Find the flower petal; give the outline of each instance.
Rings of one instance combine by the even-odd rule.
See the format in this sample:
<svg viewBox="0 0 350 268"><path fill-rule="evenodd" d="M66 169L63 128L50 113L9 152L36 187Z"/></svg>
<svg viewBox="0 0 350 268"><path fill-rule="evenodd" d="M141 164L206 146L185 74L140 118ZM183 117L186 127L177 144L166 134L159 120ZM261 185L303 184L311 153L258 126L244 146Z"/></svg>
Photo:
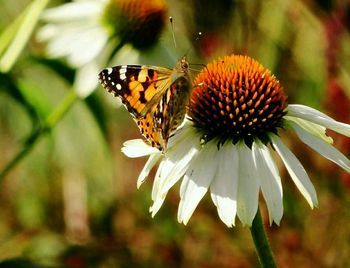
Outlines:
<svg viewBox="0 0 350 268"><path fill-rule="evenodd" d="M319 125L303 119L291 116L285 116L284 118L289 126L291 121L296 123L301 127L305 129L306 131L319 138L330 144L334 143L332 137L326 135L326 127Z"/></svg>
<svg viewBox="0 0 350 268"><path fill-rule="evenodd" d="M188 167L190 162L195 156L198 152L200 147L200 140L198 135L195 132L194 134L193 127L186 127L177 131L176 130L176 135L169 140L169 144L171 144L165 154L164 165L163 163L164 168L160 174L161 178L158 184L154 184L152 194L152 198L154 201L158 194L163 195L184 175Z"/></svg>
<svg viewBox="0 0 350 268"><path fill-rule="evenodd" d="M99 1L93 0L95 1L78 1L65 4L58 7L51 8L46 10L42 15L42 19L46 21L58 23L63 23L68 21L88 19L92 18L97 17L99 13L103 10L104 4L105 1Z"/></svg>
<svg viewBox="0 0 350 268"><path fill-rule="evenodd" d="M283 215L283 205L282 198L283 196L281 179L277 168L273 160L267 147L259 142L254 142L252 148L254 160L257 169L259 173L259 176L262 193L266 202L268 210L269 216L270 226L274 220L278 226Z"/></svg>
<svg viewBox="0 0 350 268"><path fill-rule="evenodd" d="M218 167L216 175L210 187L212 199L217 208L220 219L229 227L235 226L235 219L237 211L237 193L238 171L238 153L236 148L233 144L229 144L221 147L218 156Z"/></svg>
<svg viewBox="0 0 350 268"><path fill-rule="evenodd" d="M96 88L98 83L98 81L96 78L96 73L98 73L99 69L96 62L94 61L93 61L86 64L77 70L73 86L79 97L84 98L91 94Z"/></svg>
<svg viewBox="0 0 350 268"><path fill-rule="evenodd" d="M325 142L321 139L311 134L298 125L298 124L291 122L291 125L297 134L300 139L306 144L323 156L331 161L335 163L344 169L348 172L350 172L350 160L344 155L339 151L331 145Z"/></svg>
<svg viewBox="0 0 350 268"><path fill-rule="evenodd" d="M164 165L164 161L161 161L157 170L153 184L152 193L152 197L153 203L149 210L150 214L151 212L152 217L154 217L161 207L166 197L167 192L162 195L153 193L157 191L157 184L158 186L161 182L162 178L160 174L162 173Z"/></svg>
<svg viewBox="0 0 350 268"><path fill-rule="evenodd" d="M142 170L137 180L137 188L139 188L144 181L145 181L151 170L156 164L160 159L162 155L163 154L154 153L156 154L151 154L145 165Z"/></svg>
<svg viewBox="0 0 350 268"><path fill-rule="evenodd" d="M58 35L58 31L57 29L58 27L52 24L47 24L38 29L38 30L35 36L36 40L40 42L45 42L49 40L55 36L57 33Z"/></svg>
<svg viewBox="0 0 350 268"><path fill-rule="evenodd" d="M161 153L158 149L147 144L141 139L132 139L134 140L129 140L123 143L123 146L121 150L126 156L132 158L141 157L149 155L154 154L154 153L161 154Z"/></svg>
<svg viewBox="0 0 350 268"><path fill-rule="evenodd" d="M48 24L40 28L36 36L38 41L45 42L49 42L47 47L48 55L53 58L57 57L68 56L72 54L74 50L75 51L82 48L84 44L81 44L81 42L75 38L80 33L86 29L86 26L79 24L68 24L62 25ZM78 49L75 48L78 47Z"/></svg>
<svg viewBox="0 0 350 268"><path fill-rule="evenodd" d="M292 116L304 119L317 124L321 125L341 134L346 135L344 136L350 137L350 125L348 124L343 123L339 122L319 111L310 107L302 105L295 105L297 104L292 105L290 104L287 109L289 117L290 116Z"/></svg>
<svg viewBox="0 0 350 268"><path fill-rule="evenodd" d="M259 174L254 163L252 151L244 144L239 144L237 149L239 154L239 171L237 195L237 214L239 218L243 225L251 226L253 220L257 212L258 206L259 191L259 187L258 178Z"/></svg>
<svg viewBox="0 0 350 268"><path fill-rule="evenodd" d="M103 51L108 41L108 33L99 25L94 25L88 28L82 29L80 33L77 34L71 42L74 42L76 39L76 46L69 46L73 49L71 49L71 53L68 58L70 64L74 66L80 66L85 64L93 60L97 57L100 57L100 55ZM85 44L89 44L88 48Z"/></svg>
<svg viewBox="0 0 350 268"><path fill-rule="evenodd" d="M318 204L317 197L315 189L308 176L304 168L300 162L296 157L282 142L279 137L275 135L271 135L270 137L274 147L277 151L288 171L292 179L299 190L311 207L312 208Z"/></svg>
<svg viewBox="0 0 350 268"><path fill-rule="evenodd" d="M199 141L199 137L193 132L193 128L186 127L180 131L176 131L176 134L169 141L169 143L172 142L172 145L166 153L165 159L161 163L159 167L153 184L152 193L152 200L154 201L150 211L152 213L152 217L157 213L161 206L165 198L168 191L185 173L192 160L193 160L198 152L200 146Z"/></svg>
<svg viewBox="0 0 350 268"><path fill-rule="evenodd" d="M178 211L178 221L183 223L186 225L198 204L207 191L212 180L215 175L217 168L218 163L216 159L218 152L215 142L208 142L203 148L198 155L193 161L187 171L183 180L181 184L180 191L180 198L181 198Z"/></svg>
<svg viewBox="0 0 350 268"><path fill-rule="evenodd" d="M191 162L195 157L198 152L195 148L191 148L183 157L179 158L179 161L173 162L169 158L161 162L162 165L159 168L153 184L152 193L152 199L154 202L150 210L152 213L152 218L157 213L166 196L168 191L177 181L181 179L188 168Z"/></svg>
<svg viewBox="0 0 350 268"><path fill-rule="evenodd" d="M48 24L39 29L37 36L38 41L47 42L47 54L52 58L63 57L67 57L67 61L74 67L80 67L89 62L97 58L101 53L105 47L108 41L108 32L98 24L91 21L83 22L67 23L62 25Z"/></svg>

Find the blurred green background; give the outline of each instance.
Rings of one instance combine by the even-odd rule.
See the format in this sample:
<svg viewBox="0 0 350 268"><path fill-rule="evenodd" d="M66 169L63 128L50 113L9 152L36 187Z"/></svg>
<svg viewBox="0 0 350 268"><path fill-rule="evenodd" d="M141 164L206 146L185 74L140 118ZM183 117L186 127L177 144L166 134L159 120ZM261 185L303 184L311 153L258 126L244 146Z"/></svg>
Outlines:
<svg viewBox="0 0 350 268"><path fill-rule="evenodd" d="M75 70L62 59L48 59L45 55L45 44L38 42L35 37L36 29L44 23L39 22L11 70L0 74L0 173L20 151L24 156L0 181L0 267L199 267L203 268L222 267L258 267L258 262L248 228L243 228L237 220L237 227L229 230L219 219L215 208L208 195L203 199L186 227L176 222L176 215L179 198L178 185L172 189L159 213L152 219L148 211L151 201L152 175L140 190L136 190L136 179L147 159L128 159L120 151L123 141L140 137L137 127L124 107L118 108L117 101L100 86L87 98L77 100L51 130L42 130L42 125L72 90ZM174 29L178 48L174 49L170 25L168 21L158 43L154 47L140 52L150 65L173 67L176 58L187 52L190 63L205 64L218 57L233 53L250 55L271 70L283 85L291 103L301 103L321 110L338 120L350 123L350 1L305 0L229 1L173 0L167 2L168 15L174 16ZM285 170L281 168L284 192L284 216L279 226L266 227L279 267L350 267L350 176L345 172L301 144L294 135L283 137L307 169L318 193L319 207L312 211L291 181ZM0 33L6 29L32 1L22 0L2 0L0 11ZM350 157L350 140L331 133L337 148ZM172 56L165 58L160 50L166 44ZM55 1L48 3L52 8L69 1ZM268 226L265 204L261 203L262 212ZM199 40L195 41L197 31L204 33ZM119 64L112 60L109 65Z"/></svg>

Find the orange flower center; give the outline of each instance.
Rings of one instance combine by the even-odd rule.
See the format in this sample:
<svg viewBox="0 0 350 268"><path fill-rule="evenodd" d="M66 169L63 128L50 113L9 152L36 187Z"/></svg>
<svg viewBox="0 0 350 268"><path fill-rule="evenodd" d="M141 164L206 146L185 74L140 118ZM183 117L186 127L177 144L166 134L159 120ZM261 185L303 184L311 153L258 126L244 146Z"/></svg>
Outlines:
<svg viewBox="0 0 350 268"><path fill-rule="evenodd" d="M194 88L192 93L188 110L188 114L195 126L203 132L203 141L206 142L214 138L219 138L218 146L231 139L234 144L240 141L244 141L250 148L255 138L259 139L265 144L269 142L268 134L272 132L277 134L279 128L283 127L283 118L287 104L287 98L279 82L271 72L256 61L249 57L237 55L231 55L210 63L199 73L194 82Z"/></svg>

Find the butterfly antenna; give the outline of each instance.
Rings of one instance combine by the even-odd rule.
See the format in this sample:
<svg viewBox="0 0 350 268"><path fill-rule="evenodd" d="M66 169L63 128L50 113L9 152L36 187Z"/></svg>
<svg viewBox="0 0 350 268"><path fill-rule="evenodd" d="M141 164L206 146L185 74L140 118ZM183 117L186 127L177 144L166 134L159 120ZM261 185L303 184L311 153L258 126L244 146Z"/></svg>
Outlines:
<svg viewBox="0 0 350 268"><path fill-rule="evenodd" d="M197 36L195 40L196 43L202 35L202 32L198 32Z"/></svg>
<svg viewBox="0 0 350 268"><path fill-rule="evenodd" d="M175 35L173 23L173 17L170 16L169 19L171 27L172 35L175 49L177 49L177 45Z"/></svg>
<svg viewBox="0 0 350 268"><path fill-rule="evenodd" d="M202 35L202 32L198 32L196 37L194 41L194 43L196 43ZM187 51L185 55L188 55L189 53L193 48L194 47L190 46Z"/></svg>

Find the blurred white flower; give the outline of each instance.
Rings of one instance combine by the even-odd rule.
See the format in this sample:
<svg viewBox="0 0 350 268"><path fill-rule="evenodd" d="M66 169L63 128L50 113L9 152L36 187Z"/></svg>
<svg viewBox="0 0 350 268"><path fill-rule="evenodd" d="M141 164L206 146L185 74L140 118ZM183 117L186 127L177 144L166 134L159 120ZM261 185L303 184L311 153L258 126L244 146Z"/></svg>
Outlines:
<svg viewBox="0 0 350 268"><path fill-rule="evenodd" d="M98 83L97 75L108 63L107 61L114 57L111 53L115 53L126 44L130 44L134 47L133 52L137 58L140 50L152 47L157 41L165 23L166 6L163 0L142 1L136 0L75 0L57 7L46 10L42 16L42 20L47 23L39 29L37 36L38 41L47 42L47 55L52 58L64 57L71 66L77 69L74 86L80 96L85 97L89 95L96 87ZM136 62L128 62L131 64Z"/></svg>
<svg viewBox="0 0 350 268"><path fill-rule="evenodd" d="M74 87L81 97L85 97L91 93L96 87L98 82L96 76L102 66L101 61L106 60L109 50L105 52L109 35L107 29L102 24L102 15L107 2L106 0L77 0L57 7L46 10L43 14L42 18L46 23L38 32L37 37L39 41L47 42L47 52L48 56L53 58L60 57L65 57L70 65L78 69L74 83Z"/></svg>

